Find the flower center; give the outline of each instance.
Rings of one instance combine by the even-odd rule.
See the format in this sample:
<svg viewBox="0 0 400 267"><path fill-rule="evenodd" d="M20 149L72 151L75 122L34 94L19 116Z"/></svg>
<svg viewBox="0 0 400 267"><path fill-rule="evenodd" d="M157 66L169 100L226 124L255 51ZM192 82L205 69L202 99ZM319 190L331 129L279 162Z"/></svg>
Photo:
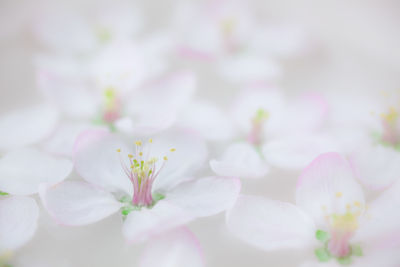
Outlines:
<svg viewBox="0 0 400 267"><path fill-rule="evenodd" d="M364 207L360 202L356 201L353 203L348 203L346 206L346 210L343 214L335 213L326 215L325 218L329 227L327 232L319 229L316 233L316 238L324 245L314 251L318 259L322 262L328 261L332 258L336 258L339 263L344 265L351 264L353 256L362 256L362 250L360 246L352 244L350 244L350 240L358 228L358 219ZM344 195L340 192L336 192L336 198L340 198ZM322 206L323 211L326 212L326 207Z"/></svg>
<svg viewBox="0 0 400 267"><path fill-rule="evenodd" d="M399 118L400 120L399 112L393 107L391 107L387 113L381 114L383 129L382 141L386 144L393 146L396 148L400 149L400 123Z"/></svg>
<svg viewBox="0 0 400 267"><path fill-rule="evenodd" d="M103 113L102 118L105 123L110 124L114 123L117 120L121 117L121 102L114 88L109 88L104 91Z"/></svg>
<svg viewBox="0 0 400 267"><path fill-rule="evenodd" d="M127 154L129 166L120 158L123 169L133 186L133 195L131 200L132 208L151 207L153 204L164 197L160 194L152 192L152 187L155 180L165 165L169 157L164 156L162 165L157 167L158 158L154 157L149 157L150 149L145 153L141 141L135 141L136 150L135 154ZM117 153L121 153L121 149L117 149ZM148 144L152 144L152 139L150 139ZM169 152L175 152L174 147Z"/></svg>
<svg viewBox="0 0 400 267"><path fill-rule="evenodd" d="M257 146L261 145L262 141L263 125L265 121L269 118L269 113L261 108L256 111L256 113L252 119L252 127L250 132L247 137L248 142L256 146Z"/></svg>

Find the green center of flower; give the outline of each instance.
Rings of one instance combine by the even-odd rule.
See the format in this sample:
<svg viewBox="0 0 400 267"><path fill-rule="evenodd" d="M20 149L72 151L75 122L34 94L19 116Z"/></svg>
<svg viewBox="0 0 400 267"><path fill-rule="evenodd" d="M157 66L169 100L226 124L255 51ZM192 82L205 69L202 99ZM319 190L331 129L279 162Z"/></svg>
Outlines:
<svg viewBox="0 0 400 267"><path fill-rule="evenodd" d="M153 184L156 179L168 160L168 156L163 156L161 165L158 166L159 158L150 156L151 147L150 146L154 140L150 139L149 142L147 151L144 151L142 141L136 141L135 144L136 148L134 154L127 154L127 161L124 161L122 157L120 157L121 165L125 173L132 184L133 188L133 196L125 196L120 199L120 202L125 204L122 210L122 215L127 216L132 210L139 210L144 207L151 208L161 199L165 198L165 196L157 192L153 192ZM169 152L175 152L175 148L171 148ZM122 153L121 149L117 149L118 154ZM129 165L125 163L129 161Z"/></svg>
<svg viewBox="0 0 400 267"><path fill-rule="evenodd" d="M248 142L256 146L260 146L262 142L263 126L264 122L269 119L269 113L263 109L259 108L256 112L254 116L251 120L252 124L252 127L250 132L247 137Z"/></svg>
<svg viewBox="0 0 400 267"><path fill-rule="evenodd" d="M346 212L341 214L335 213L324 216L329 226L328 231L317 230L316 235L316 239L322 243L322 247L320 247L315 250L315 254L319 261L326 262L334 258L342 265L348 265L352 263L354 256L361 257L363 254L361 247L354 244L350 244L350 241L358 227L359 227L358 220L361 214L363 208L361 203L357 201L353 203L348 203L346 206ZM341 198L343 193L337 192L335 197ZM326 206L321 208L326 212Z"/></svg>

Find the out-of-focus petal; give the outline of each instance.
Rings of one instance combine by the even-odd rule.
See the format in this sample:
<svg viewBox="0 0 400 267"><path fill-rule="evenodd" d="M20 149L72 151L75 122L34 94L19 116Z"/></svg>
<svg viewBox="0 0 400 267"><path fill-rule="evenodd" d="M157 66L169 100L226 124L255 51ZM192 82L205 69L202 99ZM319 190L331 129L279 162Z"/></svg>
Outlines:
<svg viewBox="0 0 400 267"><path fill-rule="evenodd" d="M227 213L227 223L228 227L233 234L242 240L254 246L264 250L271 250L285 248L300 248L310 246L316 230L311 218L293 204L270 200L261 197L251 196L245 196L241 195L238 199L234 207Z"/></svg>
<svg viewBox="0 0 400 267"><path fill-rule="evenodd" d="M103 219L118 211L122 206L122 204L116 200L112 194L85 182L65 181L65 182L52 186L46 185L42 185L40 189L40 196L43 204L49 213L58 224L73 226L85 225L93 223Z"/></svg>
<svg viewBox="0 0 400 267"><path fill-rule="evenodd" d="M65 179L71 172L73 167L71 161L67 159L53 156L32 148L25 148L6 153L0 160L0 186L1 190L13 195L26 195L38 193L40 183L46 183L55 184Z"/></svg>
<svg viewBox="0 0 400 267"><path fill-rule="evenodd" d="M193 233L185 228L178 228L167 233L156 237L150 240L147 244L141 258L140 267L152 267L156 266L171 267L200 267L205 266L202 249L199 242Z"/></svg>
<svg viewBox="0 0 400 267"><path fill-rule="evenodd" d="M372 190L381 190L386 188L398 180L400 180L400 154L392 148L377 145L377 146L364 147L357 150L352 153L350 158L352 164L356 171L358 180Z"/></svg>
<svg viewBox="0 0 400 267"><path fill-rule="evenodd" d="M297 205L302 208L311 215L319 227L326 226L325 215L330 214L344 214L347 210L348 205L352 206L357 202L357 206L364 207L364 195L360 185L356 181L354 173L348 161L337 153L327 153L319 156L303 171L297 183L296 196Z"/></svg>
<svg viewBox="0 0 400 267"><path fill-rule="evenodd" d="M234 204L239 194L241 187L240 180L236 178L220 177L208 177L204 178L198 179L180 185L172 190L173 191L167 193L166 197L169 202L185 210L189 214L195 217L201 217L213 215L228 209Z"/></svg>
<svg viewBox="0 0 400 267"><path fill-rule="evenodd" d="M43 140L50 135L57 123L58 115L54 108L46 105L40 105L42 106L37 106L16 110L0 116L0 150L6 150L33 144Z"/></svg>
<svg viewBox="0 0 400 267"><path fill-rule="evenodd" d="M264 176L269 172L269 168L265 161L261 157L254 147L248 144L244 143L237 143L229 146L222 156L221 160L211 160L210 165L213 171L219 175L224 176L232 176L246 178L255 178Z"/></svg>
<svg viewBox="0 0 400 267"><path fill-rule="evenodd" d="M305 167L310 162L319 155L328 151L337 151L338 147L332 139L323 135L314 134L312 135L304 135L290 136L273 139L272 141L266 143L262 148L262 152L266 162L276 167L284 169L300 169Z"/></svg>
<svg viewBox="0 0 400 267"><path fill-rule="evenodd" d="M15 196L0 197L0 255L5 252L19 248L22 246L32 238L36 230L39 213L38 207L34 199L27 197Z"/></svg>

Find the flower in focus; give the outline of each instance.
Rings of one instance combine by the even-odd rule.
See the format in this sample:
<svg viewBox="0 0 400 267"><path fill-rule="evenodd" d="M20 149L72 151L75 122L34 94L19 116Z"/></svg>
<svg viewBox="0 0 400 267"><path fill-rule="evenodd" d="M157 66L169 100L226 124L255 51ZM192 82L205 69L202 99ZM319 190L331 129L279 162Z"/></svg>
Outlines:
<svg viewBox="0 0 400 267"><path fill-rule="evenodd" d="M378 258L386 266L397 266L399 258L395 252L399 246L399 217L396 211L400 204L399 196L400 182L388 190L371 203L367 204L362 189L356 181L354 173L349 163L337 153L328 153L320 156L311 163L303 172L298 181L296 192L296 205L253 196L240 196L233 209L227 215L228 226L233 233L243 240L257 247L268 251L286 248L305 248L314 250L315 262L343 265L353 264L357 266L376 266Z"/></svg>
<svg viewBox="0 0 400 267"><path fill-rule="evenodd" d="M75 147L74 160L76 170L85 181L72 181L64 182L54 186L43 186L40 194L43 202L50 215L60 224L75 226L93 223L119 211L124 219L123 234L126 239L131 242L136 242L145 240L149 237L184 224L198 217L210 216L225 210L233 204L240 190L240 183L236 178L216 177L210 177L195 179L191 176L204 162L206 155L205 144L194 136L186 133L173 133L160 136L153 140L144 141L126 142L120 137L105 131L90 131L82 134L78 139Z"/></svg>

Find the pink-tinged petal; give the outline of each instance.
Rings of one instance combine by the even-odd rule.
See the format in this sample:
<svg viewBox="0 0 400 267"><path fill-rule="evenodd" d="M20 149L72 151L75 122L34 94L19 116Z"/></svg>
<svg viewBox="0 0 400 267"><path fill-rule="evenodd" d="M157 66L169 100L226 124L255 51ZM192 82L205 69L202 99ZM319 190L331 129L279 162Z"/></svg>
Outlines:
<svg viewBox="0 0 400 267"><path fill-rule="evenodd" d="M270 200L265 198L253 196L246 196L242 195L238 199L234 207L227 213L227 224L230 231L236 236L242 240L260 249L267 250L272 250L286 248L299 248L311 246L315 232L315 227L311 218L293 204L277 201Z"/></svg>
<svg viewBox="0 0 400 267"><path fill-rule="evenodd" d="M153 207L149 209L147 208L143 208L139 211L132 211L125 220L122 231L124 236L128 242L142 242L167 231L190 222L193 218L182 209L172 204L165 200L161 200Z"/></svg>
<svg viewBox="0 0 400 267"><path fill-rule="evenodd" d="M4 155L0 160L0 186L1 190L13 195L26 195L38 193L40 183L47 183L54 184L66 179L71 172L73 167L71 161L67 159L50 155L32 148L22 148L24 149L15 150Z"/></svg>
<svg viewBox="0 0 400 267"><path fill-rule="evenodd" d="M304 135L290 136L273 139L272 141L266 143L262 148L262 152L266 162L276 167L284 169L299 169L303 168L319 155L328 151L337 151L339 147L332 139L326 136L314 134L315 135Z"/></svg>
<svg viewBox="0 0 400 267"><path fill-rule="evenodd" d="M92 184L100 186L109 191L113 192L120 191L125 192L131 195L133 191L131 183L124 171L121 164L120 155L117 151L117 149L121 149L122 153L127 154L132 153L131 147L124 143L122 139L119 136L111 134L107 131L101 130L92 130L81 134L76 141L74 149L74 159L75 169L83 179Z"/></svg>
<svg viewBox="0 0 400 267"><path fill-rule="evenodd" d="M156 190L166 191L171 188L188 179L196 171L205 165L205 161L208 153L204 140L197 135L190 132L182 131L172 131L170 132L161 134L161 135L153 137L153 142L151 146L151 155L161 159L165 156L167 156L168 160L155 181L153 189ZM171 147L177 150L173 152L170 152Z"/></svg>
<svg viewBox="0 0 400 267"><path fill-rule="evenodd" d="M152 267L156 266L171 267L200 267L205 266L202 249L199 242L194 234L187 229L188 228L181 228L175 229L165 234L155 237L148 242L141 257L140 267Z"/></svg>
<svg viewBox="0 0 400 267"><path fill-rule="evenodd" d="M206 177L181 184L166 194L166 198L169 202L185 210L189 214L195 217L200 217L211 216L231 208L235 202L239 194L241 187L240 180L236 178L220 177Z"/></svg>
<svg viewBox="0 0 400 267"><path fill-rule="evenodd" d="M39 142L43 140L50 135L56 125L58 119L58 115L55 109L46 105L41 105L13 111L0 116L0 150L7 150L32 144Z"/></svg>
<svg viewBox="0 0 400 267"><path fill-rule="evenodd" d="M243 84L267 80L269 81L280 76L281 72L280 66L276 63L267 58L262 58L258 55L244 54L246 55L239 55L222 61L219 65L217 70L222 77L228 81L236 83L241 83Z"/></svg>
<svg viewBox="0 0 400 267"><path fill-rule="evenodd" d="M27 197L15 196L0 197L0 256L4 251L13 250L19 248L29 241L33 236L36 230L39 213L38 207L34 199Z"/></svg>
<svg viewBox="0 0 400 267"><path fill-rule="evenodd" d="M254 147L246 143L237 143L229 146L222 156L221 160L211 160L210 163L211 169L217 174L223 176L232 176L244 178L256 178L265 176L269 172L269 168L265 161L261 157Z"/></svg>
<svg viewBox="0 0 400 267"><path fill-rule="evenodd" d="M400 154L392 148L376 145L378 146L364 147L352 153L350 159L353 166L357 173L357 177L361 183L365 185L372 190L381 190L386 188L398 180L400 180Z"/></svg>
<svg viewBox="0 0 400 267"><path fill-rule="evenodd" d="M216 106L210 103L198 101L190 104L190 105L183 113L180 120L179 125L185 128L189 128L193 129L206 139L214 141L222 140L226 140L232 137L233 132L233 128L231 123L227 115L223 113L223 111Z"/></svg>
<svg viewBox="0 0 400 267"><path fill-rule="evenodd" d="M399 212L400 206L400 182L396 182L395 184L381 194L378 198L368 205L366 213L360 222L360 229L357 231L355 239L370 244L386 245L381 243L385 239L387 242L399 245L400 243L400 216ZM393 237L390 240L387 236Z"/></svg>
<svg viewBox="0 0 400 267"><path fill-rule="evenodd" d="M278 89L272 88L258 88L254 89L246 89L241 91L237 96L232 108L232 113L234 121L241 131L242 130L247 135L252 129L253 125L253 121L259 110L263 110L268 116L263 125L264 130L268 135L275 134L277 128L278 130L282 122L281 120L284 109L284 99L282 93Z"/></svg>
<svg viewBox="0 0 400 267"><path fill-rule="evenodd" d="M59 125L56 130L51 136L50 138L43 142L43 149L55 155L72 156L75 142L79 135L85 131L90 130L100 130L106 128L99 126L94 126L91 124L83 122L64 122Z"/></svg>
<svg viewBox="0 0 400 267"><path fill-rule="evenodd" d="M43 184L40 188L40 195L43 205L56 222L63 225L75 226L91 224L103 219L118 211L123 206L120 202L116 200L114 196L108 192L89 184L85 182L66 181L53 186Z"/></svg>
<svg viewBox="0 0 400 267"><path fill-rule="evenodd" d="M135 118L133 126L134 133L150 134L167 128L173 124L180 112L190 101L195 91L196 85L196 79L193 73L188 71L180 71L153 83L142 89L133 93L132 96L127 98L127 107L126 111L129 116Z"/></svg>
<svg viewBox="0 0 400 267"><path fill-rule="evenodd" d="M365 202L363 192L360 186L355 179L354 173L348 161L337 153L327 153L319 156L303 171L297 183L296 196L297 205L302 208L311 215L319 227L326 225L325 216L332 214L344 214L347 210L348 205L352 206L357 202L357 206L364 207Z"/></svg>

